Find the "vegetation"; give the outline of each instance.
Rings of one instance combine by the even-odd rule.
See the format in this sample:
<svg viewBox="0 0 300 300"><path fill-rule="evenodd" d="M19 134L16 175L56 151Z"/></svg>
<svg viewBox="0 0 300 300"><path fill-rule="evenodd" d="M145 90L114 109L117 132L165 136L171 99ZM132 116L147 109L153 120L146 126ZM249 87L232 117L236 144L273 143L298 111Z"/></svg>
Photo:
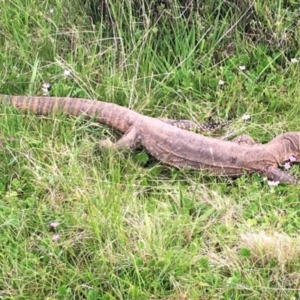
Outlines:
<svg viewBox="0 0 300 300"><path fill-rule="evenodd" d="M142 150L130 153L119 153L99 148L98 141L107 137L118 138L118 133L96 122L60 116L37 117L25 114L3 105L0 109L1 121L0 236L0 299L295 299L299 298L300 266L299 221L300 214L298 201L300 193L299 186L269 186L267 181L257 175L243 177L236 180L211 177L200 172L182 171L160 165ZM234 120L223 134L231 138L242 133L250 134L257 141L263 143L283 132L299 130L300 79L300 7L298 1L245 0L227 1L190 1L190 6L179 1L95 1L68 1L0 0L0 32L1 94L43 95L43 84L51 84L50 95L95 98L128 107L148 116L198 120ZM299 166L293 165L291 172L300 177ZM252 120L245 122L242 117L249 114Z"/></svg>

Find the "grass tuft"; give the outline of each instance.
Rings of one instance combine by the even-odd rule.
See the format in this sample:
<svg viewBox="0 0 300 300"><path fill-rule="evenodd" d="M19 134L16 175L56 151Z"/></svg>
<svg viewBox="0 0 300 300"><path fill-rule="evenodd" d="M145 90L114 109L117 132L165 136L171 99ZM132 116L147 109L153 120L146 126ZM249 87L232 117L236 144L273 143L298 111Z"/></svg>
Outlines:
<svg viewBox="0 0 300 300"><path fill-rule="evenodd" d="M300 250L299 237L294 238L287 235L287 234L276 232L269 234L262 231L257 233L252 233L248 232L241 235L241 246L249 249L251 253L251 258L255 263L260 262L264 264L269 264L272 260L276 260L279 264L284 265L289 264L300 259Z"/></svg>

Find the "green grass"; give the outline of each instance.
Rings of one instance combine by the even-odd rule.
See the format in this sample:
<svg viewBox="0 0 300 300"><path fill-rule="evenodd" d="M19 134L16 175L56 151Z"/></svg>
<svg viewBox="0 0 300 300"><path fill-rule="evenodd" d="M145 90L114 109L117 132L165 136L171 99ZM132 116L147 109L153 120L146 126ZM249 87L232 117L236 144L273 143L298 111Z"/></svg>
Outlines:
<svg viewBox="0 0 300 300"><path fill-rule="evenodd" d="M243 177L236 180L211 177L199 172L181 171L161 165L142 150L129 153L119 153L99 148L98 141L107 137L118 138L118 134L111 129L91 121L60 116L38 117L24 114L9 107L0 107L0 137L2 141L0 156L0 299L242 299L298 299L300 285L299 186L268 186L267 181L257 175ZM299 130L300 95L300 64L291 62L292 57L300 59L299 4L295 1L239 1L219 1L183 8L178 1L159 5L152 1L66 1L0 0L0 35L1 93L19 95L42 95L42 83L51 83L50 95L95 98L128 107L149 116L206 121L210 118L234 121L224 134L232 136L245 132L259 142L266 142L282 132ZM242 114L251 114L250 122L241 121ZM291 171L299 177L299 168L296 164ZM50 225L54 220L60 223L55 229ZM63 76L66 70L70 71L70 76Z"/></svg>

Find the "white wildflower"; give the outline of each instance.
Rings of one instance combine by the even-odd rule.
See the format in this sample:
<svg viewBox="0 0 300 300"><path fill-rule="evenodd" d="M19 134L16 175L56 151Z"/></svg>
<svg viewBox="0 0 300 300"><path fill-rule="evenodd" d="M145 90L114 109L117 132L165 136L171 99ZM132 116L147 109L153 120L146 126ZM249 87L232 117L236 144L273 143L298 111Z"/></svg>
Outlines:
<svg viewBox="0 0 300 300"><path fill-rule="evenodd" d="M57 241L59 238L59 234L54 234L52 237L53 242L54 241Z"/></svg>
<svg viewBox="0 0 300 300"><path fill-rule="evenodd" d="M42 87L43 95L45 96L49 96L49 92L50 88L51 85L48 83L43 83Z"/></svg>
<svg viewBox="0 0 300 300"><path fill-rule="evenodd" d="M296 58L292 58L291 61L291 63L298 63L300 61Z"/></svg>
<svg viewBox="0 0 300 300"><path fill-rule="evenodd" d="M242 66L239 66L239 70L243 71L247 69L246 68L244 65L240 65Z"/></svg>
<svg viewBox="0 0 300 300"><path fill-rule="evenodd" d="M251 119L251 116L249 114L245 114L242 116L242 120L246 121Z"/></svg>
<svg viewBox="0 0 300 300"><path fill-rule="evenodd" d="M69 70L65 70L64 73L65 78L66 77L70 76L71 72Z"/></svg>
<svg viewBox="0 0 300 300"><path fill-rule="evenodd" d="M224 85L226 83L222 80L219 80L218 84L220 85Z"/></svg>
<svg viewBox="0 0 300 300"><path fill-rule="evenodd" d="M280 182L278 181L268 181L268 185L271 186L278 186Z"/></svg>
<svg viewBox="0 0 300 300"><path fill-rule="evenodd" d="M54 221L50 223L50 225L52 228L56 228L60 223L56 221Z"/></svg>

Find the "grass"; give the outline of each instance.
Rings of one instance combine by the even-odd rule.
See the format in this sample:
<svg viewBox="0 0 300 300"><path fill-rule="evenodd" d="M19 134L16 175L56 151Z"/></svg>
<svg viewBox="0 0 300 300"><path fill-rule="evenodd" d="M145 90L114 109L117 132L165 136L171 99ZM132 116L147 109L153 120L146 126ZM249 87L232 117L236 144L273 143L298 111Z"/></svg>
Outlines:
<svg viewBox="0 0 300 300"><path fill-rule="evenodd" d="M103 125L58 115L39 117L25 114L3 105L0 109L1 120L0 187L0 271L0 299L7 299L295 299L299 298L300 255L299 230L299 186L268 186L267 181L257 175L243 177L236 180L210 177L200 172L182 171L160 165L142 150L130 153L119 153L99 148L98 141L107 137L117 138L117 133ZM299 5L290 0L288 5L281 1L216 1L206 5L195 2L194 7L185 7L177 1L158 5L153 1L41 1L1 0L0 34L1 94L41 95L43 82L51 84L50 95L94 98L119 104L149 116L190 119L201 121L232 119L233 123L224 134L234 136L246 132L259 142L266 142L282 132L299 130L298 119L300 108L300 65L290 60L299 58ZM251 114L251 122L242 122L242 114ZM291 171L299 176L299 169L296 164ZM55 220L59 226L50 226Z"/></svg>

